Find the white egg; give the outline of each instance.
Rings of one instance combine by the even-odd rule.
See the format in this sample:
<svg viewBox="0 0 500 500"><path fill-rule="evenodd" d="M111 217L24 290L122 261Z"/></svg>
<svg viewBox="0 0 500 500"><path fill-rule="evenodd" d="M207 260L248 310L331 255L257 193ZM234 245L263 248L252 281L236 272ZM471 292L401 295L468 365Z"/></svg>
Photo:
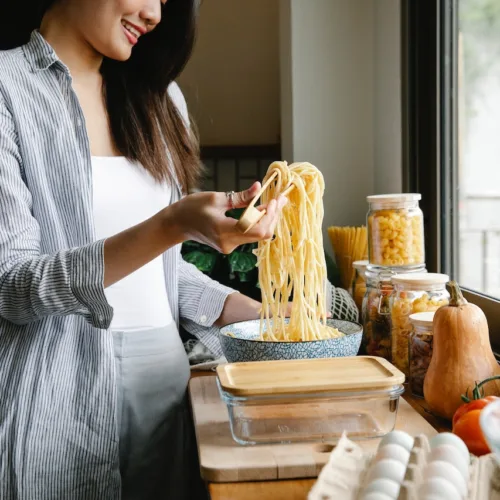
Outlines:
<svg viewBox="0 0 500 500"><path fill-rule="evenodd" d="M389 433L384 436L379 444L379 448L389 444L397 444L405 448L409 452L411 451L414 443L414 439L410 435L405 432L396 430Z"/></svg>
<svg viewBox="0 0 500 500"><path fill-rule="evenodd" d="M376 492L371 492L366 495L362 496L362 500L393 500L393 497L391 497L385 494Z"/></svg>
<svg viewBox="0 0 500 500"><path fill-rule="evenodd" d="M439 477L432 477L424 481L419 491L419 498L432 498L436 497L442 500L457 500L457 491L455 487L447 480L443 478Z"/></svg>
<svg viewBox="0 0 500 500"><path fill-rule="evenodd" d="M460 472L467 483L469 477L469 469L470 457L464 457L463 454L457 452L456 448L451 445L441 445L432 449L428 459L429 462L438 461L442 461L447 462L451 464L457 468Z"/></svg>
<svg viewBox="0 0 500 500"><path fill-rule="evenodd" d="M388 444L379 448L376 457L376 461L383 459L394 459L399 461L405 465L407 465L410 457L410 452L402 446L397 444Z"/></svg>
<svg viewBox="0 0 500 500"><path fill-rule="evenodd" d="M434 461L429 463L424 472L424 478L440 477L450 482L455 487L458 494L463 498L467 495L467 490L468 490L466 481L456 467L449 462L441 461Z"/></svg>
<svg viewBox="0 0 500 500"><path fill-rule="evenodd" d="M455 447L464 457L468 458L470 457L468 449L463 440L454 434L450 433L440 433L432 438L430 441L431 450L441 445L450 445Z"/></svg>
<svg viewBox="0 0 500 500"><path fill-rule="evenodd" d="M363 499L368 494L373 492L376 493L381 493L388 496L392 499L396 499L399 495L400 485L394 481L390 479L384 478L379 478L369 483L366 487L363 492Z"/></svg>
<svg viewBox="0 0 500 500"><path fill-rule="evenodd" d="M405 474L406 468L407 467L400 462L394 459L382 459L372 465L368 474L368 481L370 482L380 478L384 478L392 480L399 484L403 481Z"/></svg>

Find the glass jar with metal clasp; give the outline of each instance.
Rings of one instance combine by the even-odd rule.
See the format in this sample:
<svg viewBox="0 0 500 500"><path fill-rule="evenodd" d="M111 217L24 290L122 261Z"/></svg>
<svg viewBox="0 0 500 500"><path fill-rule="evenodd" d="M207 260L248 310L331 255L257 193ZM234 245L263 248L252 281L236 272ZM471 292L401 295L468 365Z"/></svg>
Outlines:
<svg viewBox="0 0 500 500"><path fill-rule="evenodd" d="M400 272L401 268L391 268L368 265L365 272L366 282L366 292L363 301L362 314L363 330L363 339L360 353L363 354L382 357L392 362L392 334L391 311L391 299L394 289L392 282L392 278ZM411 270L407 269L403 272L425 272L425 265L419 268Z"/></svg>
<svg viewBox="0 0 500 500"><path fill-rule="evenodd" d="M353 262L354 276L351 286L350 292L359 311L361 318L362 316L362 306L364 297L366 293L366 281L365 274L368 263L367 259Z"/></svg>

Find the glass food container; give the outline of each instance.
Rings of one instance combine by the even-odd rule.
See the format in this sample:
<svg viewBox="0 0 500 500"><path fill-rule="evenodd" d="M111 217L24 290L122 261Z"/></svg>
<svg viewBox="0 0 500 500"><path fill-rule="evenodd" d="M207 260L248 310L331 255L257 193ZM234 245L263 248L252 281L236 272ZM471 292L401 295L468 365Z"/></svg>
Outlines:
<svg viewBox="0 0 500 500"><path fill-rule="evenodd" d="M449 302L449 294L445 287L450 278L445 274L428 273L412 273L393 276L392 280L394 291L391 300L392 346L392 363L408 377L409 373L408 354L408 341L412 327L409 315L421 312L430 312L435 311Z"/></svg>
<svg viewBox="0 0 500 500"><path fill-rule="evenodd" d="M369 262L374 265L388 267L417 267L425 263L423 214L419 206L420 194L392 194L366 197L369 204L369 211L367 215Z"/></svg>
<svg viewBox="0 0 500 500"><path fill-rule="evenodd" d="M355 273L353 281L351 288L351 294L357 307L362 316L362 309L363 301L366 291L366 279L365 275L368 262L367 260L362 260L353 262L353 266Z"/></svg>
<svg viewBox="0 0 500 500"><path fill-rule="evenodd" d="M360 353L365 354L382 357L390 361L392 360L392 347L391 308L391 298L393 291L392 277L400 270L396 268L382 268L368 264L365 272L366 284L366 292L363 302L362 312L363 338ZM405 270L408 273L416 272L421 273L426 273L425 266L421 266L417 268Z"/></svg>
<svg viewBox="0 0 500 500"><path fill-rule="evenodd" d="M365 274L366 278L366 291L362 307L363 336L360 352L363 354L378 356L390 361L392 353L391 348L390 297L393 290L391 279L393 273L389 270L376 270L368 266Z"/></svg>
<svg viewBox="0 0 500 500"><path fill-rule="evenodd" d="M424 397L423 390L424 379L431 361L433 349L433 320L435 312L423 312L410 315L410 321L414 330L410 333L409 340L409 384L412 394L418 397Z"/></svg>
<svg viewBox="0 0 500 500"><path fill-rule="evenodd" d="M337 442L344 432L348 432L350 439L363 439L380 437L394 429L400 396L403 392L404 375L384 359L358 356L338 358L252 362L221 365L217 368L217 383L221 397L227 406L232 436L237 443L244 445L301 442Z"/></svg>

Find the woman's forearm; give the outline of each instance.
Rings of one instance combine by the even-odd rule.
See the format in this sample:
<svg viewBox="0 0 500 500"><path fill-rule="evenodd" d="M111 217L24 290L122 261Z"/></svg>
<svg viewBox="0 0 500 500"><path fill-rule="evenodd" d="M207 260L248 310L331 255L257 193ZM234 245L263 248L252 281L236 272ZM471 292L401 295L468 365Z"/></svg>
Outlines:
<svg viewBox="0 0 500 500"><path fill-rule="evenodd" d="M236 322L260 319L262 304L240 293L235 293L228 296L225 303L222 313L218 320L216 321L215 326L221 327ZM289 302L285 313L286 317L290 316L292 308L292 303ZM328 311L327 316L329 319L332 315Z"/></svg>
<svg viewBox="0 0 500 500"><path fill-rule="evenodd" d="M174 203L146 221L107 239L104 246L104 261L105 265L104 286L107 287L127 276L154 259L173 246L187 239L193 239L201 243L207 244L224 253L229 253L241 244L255 242L272 235L278 219L279 214L287 199L271 200L266 209L266 213L254 227L244 234L239 231L235 220L225 215L229 207L242 208L248 204L260 187L260 183L255 183L250 189L234 195L232 205L224 193L206 192L191 194Z"/></svg>
<svg viewBox="0 0 500 500"><path fill-rule="evenodd" d="M221 327L235 322L259 319L260 317L261 303L239 293L233 293L227 297L223 310L220 317L216 322L215 325Z"/></svg>
<svg viewBox="0 0 500 500"><path fill-rule="evenodd" d="M143 222L126 230L106 239L104 246L104 261L105 265L104 280L104 286L107 287L122 279L156 258L170 248L185 241L183 231L176 221L170 206Z"/></svg>

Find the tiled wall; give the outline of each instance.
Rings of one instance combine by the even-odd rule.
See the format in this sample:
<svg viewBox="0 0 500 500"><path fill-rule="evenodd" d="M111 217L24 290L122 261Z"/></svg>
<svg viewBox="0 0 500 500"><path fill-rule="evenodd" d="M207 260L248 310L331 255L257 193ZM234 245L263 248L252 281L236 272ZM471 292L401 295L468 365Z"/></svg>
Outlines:
<svg viewBox="0 0 500 500"><path fill-rule="evenodd" d="M270 163L280 158L280 145L272 145L270 146L228 147L214 147L202 148L202 160L207 170L205 180L201 189L219 191L223 192L232 190L237 191L242 190L248 187L256 180L262 180Z"/></svg>

